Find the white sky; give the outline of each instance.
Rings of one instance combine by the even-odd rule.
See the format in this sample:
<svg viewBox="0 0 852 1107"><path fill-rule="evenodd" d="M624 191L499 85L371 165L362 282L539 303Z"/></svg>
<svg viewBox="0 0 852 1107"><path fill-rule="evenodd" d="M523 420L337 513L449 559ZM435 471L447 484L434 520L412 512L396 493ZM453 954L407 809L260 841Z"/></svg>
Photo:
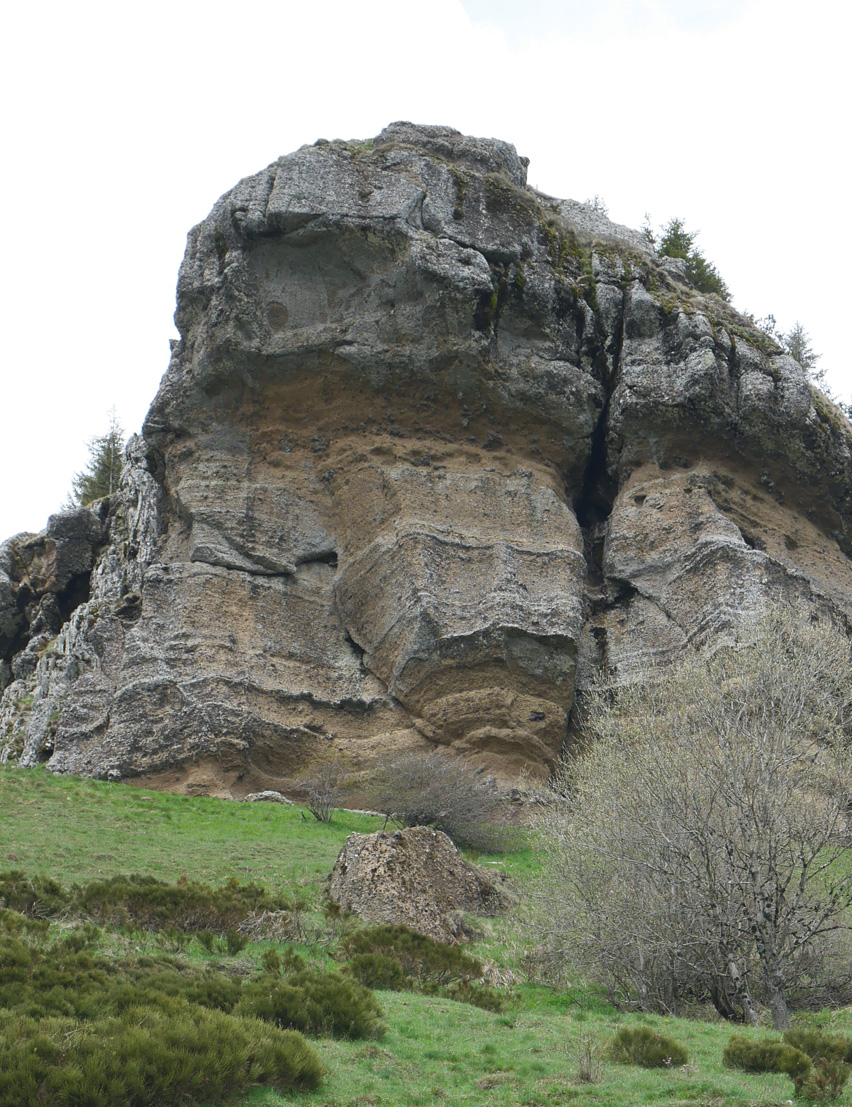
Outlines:
<svg viewBox="0 0 852 1107"><path fill-rule="evenodd" d="M432 0L425 5L396 0L147 1L37 0L6 6L0 25L4 228L0 272L0 539L22 530L39 530L66 498L72 474L86 464L86 438L104 431L113 405L126 431L138 430L167 365L176 278L188 231L236 181L317 137L368 138L396 119L452 125L465 133L506 139L531 159L529 183L553 195L581 200L600 194L615 220L638 228L647 210L657 225L676 215L701 234L697 244L727 282L740 309L775 315L783 330L802 321L838 395L848 400L852 383L841 297L849 256L849 16L841 4L822 0Z"/></svg>

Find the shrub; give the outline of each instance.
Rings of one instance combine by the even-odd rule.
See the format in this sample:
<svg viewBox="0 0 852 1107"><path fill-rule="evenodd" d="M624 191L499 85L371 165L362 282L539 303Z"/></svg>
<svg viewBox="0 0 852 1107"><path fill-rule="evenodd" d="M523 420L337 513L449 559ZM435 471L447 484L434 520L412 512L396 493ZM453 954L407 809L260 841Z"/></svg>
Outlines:
<svg viewBox="0 0 852 1107"><path fill-rule="evenodd" d="M371 987L393 990L414 990L429 994L438 994L492 1011L505 1010L505 999L499 992L481 982L483 964L459 947L439 943L404 926L387 924L357 931L348 935L342 942L342 949L350 958L347 968L357 979Z"/></svg>
<svg viewBox="0 0 852 1107"><path fill-rule="evenodd" d="M134 961L109 960L60 945L49 951L34 948L17 939L0 938L0 962L4 966L0 984L0 1007L8 1013L35 1018L66 1017L93 1019L120 1012L131 1006L142 1004L152 1006L179 998L204 1007L231 1010L240 998L240 982L222 973L181 963L169 958L140 958Z"/></svg>
<svg viewBox="0 0 852 1107"><path fill-rule="evenodd" d="M568 1045L568 1054L577 1063L576 1078L579 1082L594 1084L600 1081L602 1074L603 1062L602 1057L603 1047L602 1040L598 1034L588 1029L580 1032L576 1039Z"/></svg>
<svg viewBox="0 0 852 1107"><path fill-rule="evenodd" d="M243 950L248 943L248 938L235 930L231 929L226 932L224 938L226 946L227 952L230 956L235 956Z"/></svg>
<svg viewBox="0 0 852 1107"><path fill-rule="evenodd" d="M0 873L0 906L34 918L48 918L63 914L70 907L71 897L54 879L41 876L30 877L19 869Z"/></svg>
<svg viewBox="0 0 852 1107"><path fill-rule="evenodd" d="M347 1038L378 1038L384 1034L383 1013L374 995L360 983L335 972L318 972L303 970L287 978L276 975L264 974L245 983L235 1013L250 1016L307 1033Z"/></svg>
<svg viewBox="0 0 852 1107"><path fill-rule="evenodd" d="M795 1083L803 1079L811 1070L811 1061L807 1054L787 1043L779 1040L761 1041L754 1040L737 1035L732 1035L724 1049L722 1058L724 1066L751 1073L763 1073L767 1072L782 1073L791 1077Z"/></svg>
<svg viewBox="0 0 852 1107"><path fill-rule="evenodd" d="M634 1064L646 1068L676 1067L685 1064L688 1059L688 1052L686 1048L667 1035L660 1034L645 1025L637 1027L623 1027L616 1034L610 1046L610 1055L614 1061L624 1064Z"/></svg>
<svg viewBox="0 0 852 1107"><path fill-rule="evenodd" d="M606 677L583 696L583 745L571 756L544 820L546 840L543 875L532 911L552 964L603 985L613 1002L666 1013L709 1001L723 1018L760 1025L760 1005L767 1006L778 1031L788 1028L791 1005L811 1005L826 992L843 991L850 975L835 941L852 900L852 870L847 829L852 753L845 731L852 706L849 641L827 621L813 623L805 609L772 606L739 627L740 642L708 653L685 652L677 663L643 681L613 687Z"/></svg>
<svg viewBox="0 0 852 1107"><path fill-rule="evenodd" d="M79 907L100 923L119 925L129 920L146 929L163 930L172 927L179 930L208 931L223 935L235 930L256 910L276 911L288 909L291 905L279 896L273 896L255 884L241 884L233 878L218 889L202 883L183 880L175 884L168 884L149 876L138 875L122 876L87 884L80 892Z"/></svg>
<svg viewBox="0 0 852 1107"><path fill-rule="evenodd" d="M405 990L410 978L406 977L401 965L396 959L377 953L360 953L352 957L347 966L348 971L363 985L370 988L401 991Z"/></svg>
<svg viewBox="0 0 852 1107"><path fill-rule="evenodd" d="M506 997L495 989L487 985L473 981L459 980L450 983L440 990L442 995L457 1002L463 1003L496 1013L501 1013L505 1011L507 1006Z"/></svg>
<svg viewBox="0 0 852 1107"><path fill-rule="evenodd" d="M343 940L342 949L349 956L368 954L380 955L397 962L406 978L419 985L442 986L456 980L476 980L482 978L483 968L482 963L459 947L437 942L402 925L385 924L356 931Z"/></svg>
<svg viewBox="0 0 852 1107"><path fill-rule="evenodd" d="M783 1037L784 1042L806 1054L815 1062L821 1058L834 1061L841 1061L852 1065L852 1039L825 1033L819 1030L799 1029L792 1029L784 1032Z"/></svg>
<svg viewBox="0 0 852 1107"><path fill-rule="evenodd" d="M498 791L479 774L459 761L449 759L436 751L425 755L410 753L401 754L389 761L379 773L369 799L372 806L386 812L396 821L405 826L427 825L444 832L459 846L489 852L500 851L510 842L509 828L497 824L502 812L502 799Z"/></svg>
<svg viewBox="0 0 852 1107"><path fill-rule="evenodd" d="M796 1095L816 1103L830 1103L839 1098L852 1070L849 1065L839 1060L820 1057L805 1076L796 1082Z"/></svg>
<svg viewBox="0 0 852 1107"><path fill-rule="evenodd" d="M328 823L339 800L344 776L342 765L338 760L333 759L320 763L304 776L302 782L307 792L307 807L316 820L322 823Z"/></svg>
<svg viewBox="0 0 852 1107"><path fill-rule="evenodd" d="M317 1087L323 1068L314 1050L298 1034L175 1001L167 1008L133 1007L119 1016L83 1024L67 1019L0 1018L0 1107L42 1107L46 1103L65 1103L95 1107L186 1107L196 1103L219 1104L250 1085L262 1084L281 1090Z"/></svg>
<svg viewBox="0 0 852 1107"><path fill-rule="evenodd" d="M208 953L213 953L215 945L216 937L211 931L200 931L195 934L197 940Z"/></svg>

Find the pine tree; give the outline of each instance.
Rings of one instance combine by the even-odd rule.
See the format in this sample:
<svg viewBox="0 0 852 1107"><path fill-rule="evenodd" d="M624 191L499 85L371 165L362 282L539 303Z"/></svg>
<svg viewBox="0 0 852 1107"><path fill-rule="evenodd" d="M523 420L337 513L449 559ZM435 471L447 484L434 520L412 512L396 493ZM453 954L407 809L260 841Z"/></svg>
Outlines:
<svg viewBox="0 0 852 1107"><path fill-rule="evenodd" d="M813 349L810 344L810 336L798 320L790 331L780 337L787 352L802 366L811 380L820 384L825 375L825 370L816 368L820 357Z"/></svg>
<svg viewBox="0 0 852 1107"><path fill-rule="evenodd" d="M86 468L72 478L72 490L69 498L72 506L84 506L104 497L111 495L118 490L119 481L124 458L125 441L124 432L113 409L109 411L110 423L106 434L91 438L87 444L89 452L89 462Z"/></svg>
<svg viewBox="0 0 852 1107"><path fill-rule="evenodd" d="M730 301L730 292L717 270L693 244L699 233L687 231L683 220L674 216L663 229L656 248L659 256L678 258L686 260L686 276L699 291L714 293L726 301ZM653 244L654 237L647 227L643 232Z"/></svg>

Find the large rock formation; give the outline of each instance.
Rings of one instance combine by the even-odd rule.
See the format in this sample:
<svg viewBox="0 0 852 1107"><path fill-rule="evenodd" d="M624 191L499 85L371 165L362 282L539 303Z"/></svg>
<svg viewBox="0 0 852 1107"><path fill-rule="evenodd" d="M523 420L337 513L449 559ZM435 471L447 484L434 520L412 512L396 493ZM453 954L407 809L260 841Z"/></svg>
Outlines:
<svg viewBox="0 0 852 1107"><path fill-rule="evenodd" d="M526 163L509 144L400 122L366 143L317 142L240 182L191 233L179 278L176 320L181 336L140 438L132 440L120 495L91 511L53 518L44 536L18 536L0 549L0 684L9 683L0 712L0 737L7 754L62 772L134 777L160 786L238 795L266 789L289 791L311 761L334 750L353 769L364 769L394 750L442 745L507 777L524 767L543 772L565 740L576 689L604 663L624 679L735 625L772 597L794 595L846 621L852 607L850 425L810 384L800 366L722 301L689 288L678 265L658 262L639 236L582 204L552 199L526 186Z"/></svg>

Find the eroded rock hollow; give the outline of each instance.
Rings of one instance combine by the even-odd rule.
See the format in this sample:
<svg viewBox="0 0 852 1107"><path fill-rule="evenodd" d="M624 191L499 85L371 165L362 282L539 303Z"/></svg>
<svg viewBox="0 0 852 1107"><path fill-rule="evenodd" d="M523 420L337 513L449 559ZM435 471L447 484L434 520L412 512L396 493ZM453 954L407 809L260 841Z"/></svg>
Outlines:
<svg viewBox="0 0 852 1107"><path fill-rule="evenodd" d="M265 789L293 789L310 764L334 751L357 775L397 750L441 746L505 778L546 772L565 742L577 690L603 666L625 680L712 636L726 633L772 598L793 595L846 621L852 607L850 427L841 412L810 386L801 367L725 303L690 289L678 264L654 259L642 237L586 206L545 196L526 186L526 162L507 143L465 137L449 128L396 123L367 143L318 141L239 183L190 234L178 285L176 320L181 337L140 435L131 441L120 495L0 546L0 741L5 755L63 772L128 777L167 787L237 796Z"/></svg>

